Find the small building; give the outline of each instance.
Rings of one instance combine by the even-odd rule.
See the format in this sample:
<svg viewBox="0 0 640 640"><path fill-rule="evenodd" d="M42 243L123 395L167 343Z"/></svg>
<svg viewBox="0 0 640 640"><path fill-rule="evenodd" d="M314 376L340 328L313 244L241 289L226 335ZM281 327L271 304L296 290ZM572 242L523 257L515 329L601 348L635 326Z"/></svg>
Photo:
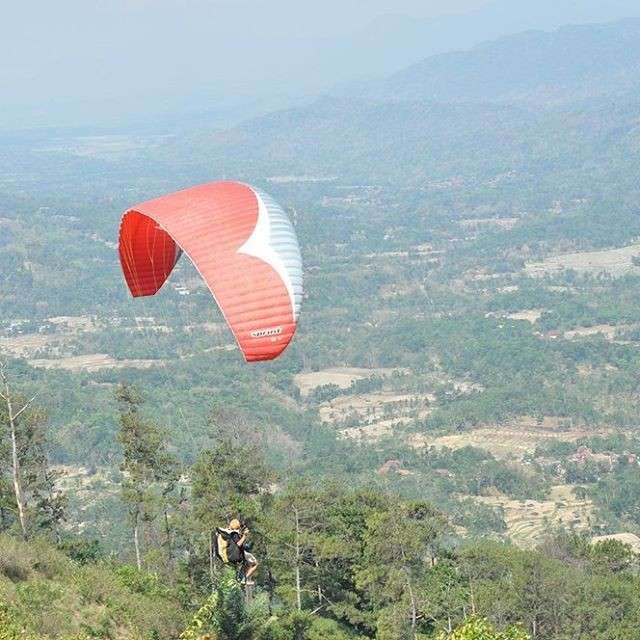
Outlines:
<svg viewBox="0 0 640 640"><path fill-rule="evenodd" d="M575 453L569 458L572 461L581 466L585 465L587 461L591 461L597 463L601 469L607 468L610 470L614 467L617 461L617 457L609 453L593 453L587 446L579 446Z"/></svg>
<svg viewBox="0 0 640 640"><path fill-rule="evenodd" d="M592 456L592 451L587 447L582 445L578 447L576 451L570 458L571 461L577 463L575 464L584 465Z"/></svg>

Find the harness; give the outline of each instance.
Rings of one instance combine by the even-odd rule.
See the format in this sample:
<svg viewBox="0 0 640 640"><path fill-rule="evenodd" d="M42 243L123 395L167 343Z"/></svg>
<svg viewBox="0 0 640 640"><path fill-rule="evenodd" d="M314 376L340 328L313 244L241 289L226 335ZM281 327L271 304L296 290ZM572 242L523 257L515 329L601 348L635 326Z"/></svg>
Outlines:
<svg viewBox="0 0 640 640"><path fill-rule="evenodd" d="M217 557L225 564L238 564L243 562L244 558L244 551L236 542L235 536L239 536L238 532L234 530L221 528L217 528L215 539L216 542L215 549Z"/></svg>

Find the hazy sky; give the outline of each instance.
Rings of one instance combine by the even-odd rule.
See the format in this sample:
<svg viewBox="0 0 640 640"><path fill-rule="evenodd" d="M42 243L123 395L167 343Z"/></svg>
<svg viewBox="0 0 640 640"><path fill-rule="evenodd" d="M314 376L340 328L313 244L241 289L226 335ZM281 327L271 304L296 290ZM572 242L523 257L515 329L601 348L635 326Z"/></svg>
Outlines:
<svg viewBox="0 0 640 640"><path fill-rule="evenodd" d="M552 28L568 22L598 21L640 14L640 0L417 0L24 0L4 3L0 25L0 124L56 121L66 111L70 121L84 109L84 115L142 113L191 108L195 110L240 99L319 92L353 77L387 73L435 52L470 46L481 40L529 28Z"/></svg>
<svg viewBox="0 0 640 640"><path fill-rule="evenodd" d="M216 31L240 34L264 31L272 35L291 36L294 31L302 36L319 35L346 35L365 25L377 16L388 14L405 14L423 18L433 17L446 13L462 12L487 4L490 0L221 0L63 0L56 2L24 0L8 4L3 9L3 19L0 29L2 36L17 42L22 36L56 30L62 35L75 34L80 29L99 30L112 24L130 20L136 21L135 26L144 27L138 22L146 17L153 21L165 18L187 21L191 18L195 21L206 20L209 26L217 26ZM32 43L23 41L22 46L28 49Z"/></svg>
<svg viewBox="0 0 640 640"><path fill-rule="evenodd" d="M0 79L10 92L14 83L27 93L38 92L38 83L45 83L52 88L68 84L69 75L91 65L119 63L128 56L129 64L135 69L139 61L158 55L158 67L170 58L179 66L186 52L210 51L225 54L225 59L190 60L192 66L210 65L214 78L224 64L235 67L238 62L252 64L251 56L260 56L259 43L299 40L349 36L380 16L391 13L427 18L458 11L462 12L485 4L488 0L326 0L319 1L287 0L64 0L53 2L46 0L24 0L3 6L0 28ZM130 73L124 65L120 70L124 77ZM270 58L269 50L262 53Z"/></svg>
<svg viewBox="0 0 640 640"><path fill-rule="evenodd" d="M25 0L4 5L0 25L0 108L15 114L15 106L22 105L43 113L59 111L62 104L76 110L78 101L88 104L118 102L125 111L128 104L154 96L161 100L180 102L178 94L221 94L262 95L270 89L277 93L295 93L330 86L331 74L325 69L304 73L309 60L322 57L323 47L333 55L336 47L377 18L391 12L427 18L446 12L466 11L482 5L486 0L321 0L142 0ZM28 120L23 112L19 119Z"/></svg>

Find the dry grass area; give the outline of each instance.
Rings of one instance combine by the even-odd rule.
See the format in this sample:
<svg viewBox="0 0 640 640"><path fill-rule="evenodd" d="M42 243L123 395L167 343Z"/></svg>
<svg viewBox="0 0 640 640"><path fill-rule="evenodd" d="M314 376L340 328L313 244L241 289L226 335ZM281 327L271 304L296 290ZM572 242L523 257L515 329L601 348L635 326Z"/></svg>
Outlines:
<svg viewBox="0 0 640 640"><path fill-rule="evenodd" d="M35 367L47 369L61 369L73 372L91 372L106 369L140 368L144 369L156 366L164 366L164 361L160 360L127 359L117 360L107 354L87 354L85 355L60 357L55 359L51 358L30 359L28 363Z"/></svg>
<svg viewBox="0 0 640 640"><path fill-rule="evenodd" d="M594 432L578 427L567 429L560 429L560 419L553 417L547 417L539 424L534 418L524 417L504 425L490 425L464 432L432 438L423 434L416 434L411 437L411 443L417 447L431 446L455 449L471 446L488 451L497 458L510 461L522 459L525 455L533 453L539 444L551 440L574 442L584 437L593 436ZM603 435L608 430L600 429L597 434Z"/></svg>
<svg viewBox="0 0 640 640"><path fill-rule="evenodd" d="M342 389L348 389L353 381L368 378L375 375L382 376L389 375L394 371L390 369L376 369L358 368L334 367L315 372L302 373L294 375L294 381L300 390L302 396L308 396L311 392L318 387L331 384L335 384Z"/></svg>
<svg viewBox="0 0 640 640"><path fill-rule="evenodd" d="M574 494L572 485L558 485L552 487L548 499L543 501L527 500L514 500L503 496L491 497L474 497L473 499L488 506L502 509L507 527L507 536L517 545L526 548L533 547L541 542L555 528L579 531L589 530L593 521L594 509L593 504L589 499L578 500Z"/></svg>
<svg viewBox="0 0 640 640"><path fill-rule="evenodd" d="M331 424L337 428L342 437L357 440L365 440L369 442L376 442L394 433L394 429L405 427L417 420L423 420L431 414L433 405L437 399L433 393L413 393L395 389L397 390L382 390L369 393L339 396L322 404L318 411L323 422ZM447 380L458 392L468 394L479 390L479 386L462 381ZM411 435L408 442L417 447L425 447L425 442L419 440L420 436ZM390 370L377 370L388 375Z"/></svg>
<svg viewBox="0 0 640 640"><path fill-rule="evenodd" d="M545 261L537 263L528 263L524 269L529 276L543 276L569 269L584 273L596 274L605 272L615 276L622 276L630 273L640 274L640 267L633 266L632 257L640 255L640 243L625 247L601 251L572 253L549 257Z"/></svg>

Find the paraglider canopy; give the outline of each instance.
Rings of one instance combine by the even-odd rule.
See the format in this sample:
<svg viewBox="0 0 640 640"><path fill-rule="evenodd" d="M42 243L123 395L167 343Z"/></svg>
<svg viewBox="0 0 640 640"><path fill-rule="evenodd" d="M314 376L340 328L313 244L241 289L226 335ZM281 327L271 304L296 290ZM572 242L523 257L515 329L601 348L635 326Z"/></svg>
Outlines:
<svg viewBox="0 0 640 640"><path fill-rule="evenodd" d="M153 295L162 287L183 252L188 256L204 280L218 304L246 360L251 361L269 360L278 356L290 342L295 332L302 298L302 263L298 244L293 227L281 207L268 195L243 183L225 181L204 184L135 205L123 215L120 228L119 247L120 260L125 279L133 297Z"/></svg>

